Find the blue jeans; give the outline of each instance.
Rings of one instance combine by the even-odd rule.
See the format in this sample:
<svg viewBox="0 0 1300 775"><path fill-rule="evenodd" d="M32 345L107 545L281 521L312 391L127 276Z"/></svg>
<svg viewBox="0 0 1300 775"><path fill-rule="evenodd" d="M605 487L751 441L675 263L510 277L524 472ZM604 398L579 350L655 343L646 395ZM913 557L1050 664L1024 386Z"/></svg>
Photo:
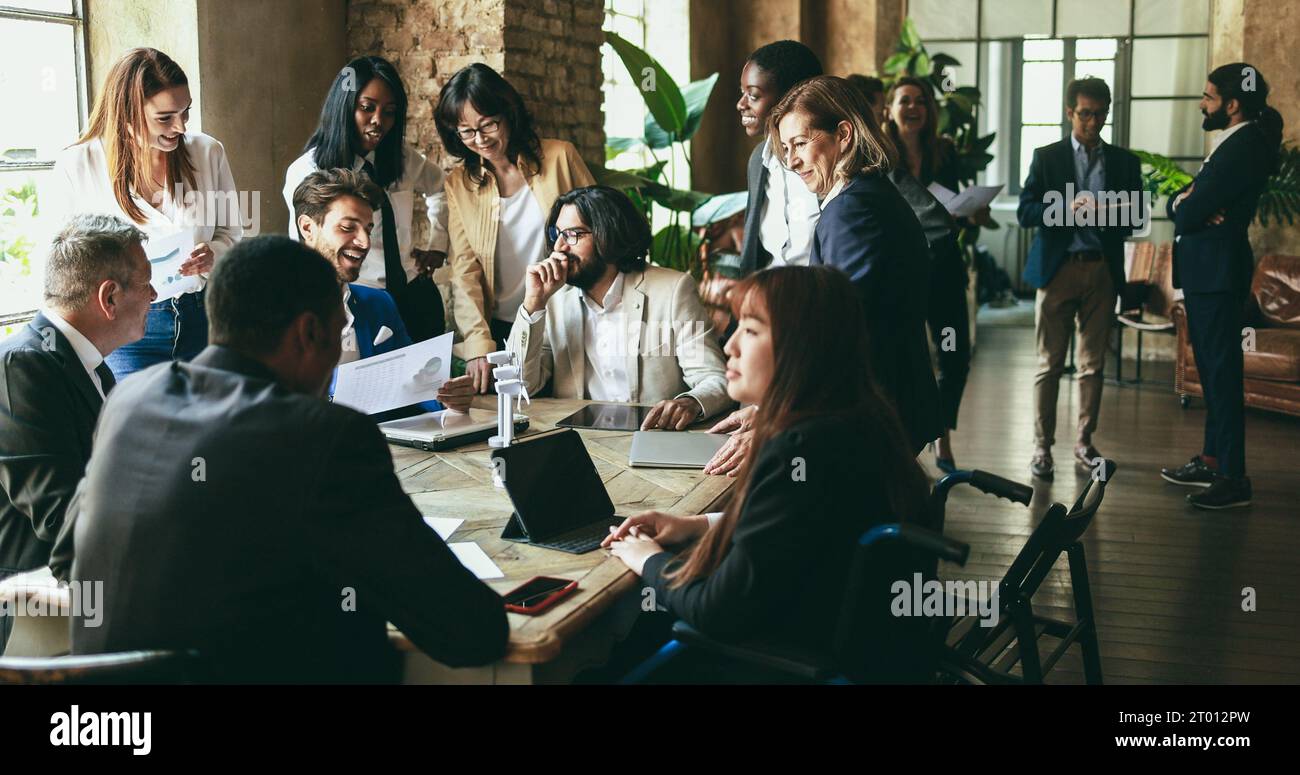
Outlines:
<svg viewBox="0 0 1300 775"><path fill-rule="evenodd" d="M189 361L207 346L208 323L204 306L204 291L194 293L187 293L172 299L152 304L149 309L144 337L137 342L120 347L107 357L106 361L117 380L156 364L175 360Z"/></svg>

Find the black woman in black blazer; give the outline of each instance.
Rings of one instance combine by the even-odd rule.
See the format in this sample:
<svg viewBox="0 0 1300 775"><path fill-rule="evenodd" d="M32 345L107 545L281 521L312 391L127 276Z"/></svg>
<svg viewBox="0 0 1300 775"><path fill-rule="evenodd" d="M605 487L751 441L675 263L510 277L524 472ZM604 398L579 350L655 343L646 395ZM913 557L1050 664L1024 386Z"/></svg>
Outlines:
<svg viewBox="0 0 1300 775"><path fill-rule="evenodd" d="M823 209L815 231L810 264L835 266L845 272L857 288L865 313L874 375L887 397L894 402L915 455L942 433L938 395L925 332L929 295L929 248L919 220L897 189L882 173L866 173L852 177Z"/></svg>

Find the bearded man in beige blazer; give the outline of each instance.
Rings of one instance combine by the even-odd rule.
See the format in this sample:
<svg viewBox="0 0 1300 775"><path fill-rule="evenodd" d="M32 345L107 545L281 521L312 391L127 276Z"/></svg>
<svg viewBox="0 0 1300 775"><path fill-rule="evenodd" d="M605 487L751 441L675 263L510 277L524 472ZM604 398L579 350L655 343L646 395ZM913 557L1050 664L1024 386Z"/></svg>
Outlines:
<svg viewBox="0 0 1300 775"><path fill-rule="evenodd" d="M547 236L553 248L549 258L527 269L525 298L514 321L507 347L521 356L524 380L530 393L539 392L550 380L554 397L654 405L641 427L678 430L730 408L733 403L727 394L724 357L691 275L646 263L652 235L645 220L625 194L603 185L576 189L556 198L547 221Z"/></svg>

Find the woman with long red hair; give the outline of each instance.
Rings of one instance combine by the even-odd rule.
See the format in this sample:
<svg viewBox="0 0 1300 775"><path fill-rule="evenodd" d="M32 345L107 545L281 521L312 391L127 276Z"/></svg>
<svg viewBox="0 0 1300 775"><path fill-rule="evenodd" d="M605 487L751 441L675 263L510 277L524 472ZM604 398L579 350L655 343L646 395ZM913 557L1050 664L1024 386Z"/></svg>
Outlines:
<svg viewBox="0 0 1300 775"><path fill-rule="evenodd" d="M724 639L760 637L767 641L823 650L829 643L849 571L856 538L875 523L928 520L928 480L915 460L897 413L872 378L864 317L856 288L842 272L828 267L780 267L755 273L736 287L738 328L726 345L728 392L734 400L759 406L752 449L740 471L737 494L722 515L675 516L652 512L628 518L604 543L655 592L655 602L708 635ZM695 544L677 555L664 547Z"/></svg>
<svg viewBox="0 0 1300 775"><path fill-rule="evenodd" d="M111 67L87 128L77 143L64 150L56 164L55 185L61 189L42 204L55 219L80 213L109 213L137 225L152 241L185 233L184 243L193 246L178 272L187 279L187 290L180 295L154 303L149 310L145 337L110 354L106 360L117 379L159 362L190 359L207 345L207 327L203 289L214 262L244 235L239 198L223 146L209 135L186 130L192 101L186 74L169 56L153 48L139 48L129 51Z"/></svg>

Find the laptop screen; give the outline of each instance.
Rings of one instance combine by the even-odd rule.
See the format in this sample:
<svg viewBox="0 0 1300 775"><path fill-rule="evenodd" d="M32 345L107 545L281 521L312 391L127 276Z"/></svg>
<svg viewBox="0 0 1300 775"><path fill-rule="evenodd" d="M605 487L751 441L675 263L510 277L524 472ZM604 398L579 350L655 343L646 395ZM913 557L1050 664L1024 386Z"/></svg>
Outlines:
<svg viewBox="0 0 1300 775"><path fill-rule="evenodd" d="M614 516L615 509L593 462L577 432L570 429L521 441L507 448L493 450L492 457L513 504L531 538L541 540Z"/></svg>

